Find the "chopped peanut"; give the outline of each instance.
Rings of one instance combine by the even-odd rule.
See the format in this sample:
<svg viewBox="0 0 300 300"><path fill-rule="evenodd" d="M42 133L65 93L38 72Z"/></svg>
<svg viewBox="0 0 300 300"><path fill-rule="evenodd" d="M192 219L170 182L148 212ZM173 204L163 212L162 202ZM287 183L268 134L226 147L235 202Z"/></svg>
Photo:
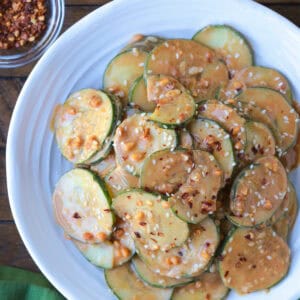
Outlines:
<svg viewBox="0 0 300 300"><path fill-rule="evenodd" d="M176 265L180 264L181 260L180 257L176 256L171 256L173 257L168 257L166 260L166 264L169 265Z"/></svg>
<svg viewBox="0 0 300 300"><path fill-rule="evenodd" d="M134 142L126 142L128 143L123 143L122 146L123 150L127 152L133 149L136 145L136 143Z"/></svg>
<svg viewBox="0 0 300 300"><path fill-rule="evenodd" d="M151 207L153 206L153 202L148 200L147 200L146 204Z"/></svg>
<svg viewBox="0 0 300 300"><path fill-rule="evenodd" d="M235 142L234 148L238 150L241 150L243 147L242 143L239 141L236 143Z"/></svg>
<svg viewBox="0 0 300 300"><path fill-rule="evenodd" d="M98 149L100 143L99 142L96 136L92 136L88 137L88 138L85 143L85 148L89 150L90 149L94 150Z"/></svg>
<svg viewBox="0 0 300 300"><path fill-rule="evenodd" d="M205 260L209 260L210 258L210 257L209 253L205 250L204 249L201 253L201 255Z"/></svg>
<svg viewBox="0 0 300 300"><path fill-rule="evenodd" d="M213 136L209 135L210 136L205 137L205 142L207 145L211 145L215 142L215 138Z"/></svg>
<svg viewBox="0 0 300 300"><path fill-rule="evenodd" d="M130 40L130 43L132 43L142 40L144 37L144 35L140 34L135 34L135 36L134 34Z"/></svg>
<svg viewBox="0 0 300 300"><path fill-rule="evenodd" d="M153 249L154 251L159 249L159 246L156 244L155 243L152 247L152 251Z"/></svg>
<svg viewBox="0 0 300 300"><path fill-rule="evenodd" d="M118 136L122 136L124 133L124 129L122 127L118 127L116 131L116 133Z"/></svg>
<svg viewBox="0 0 300 300"><path fill-rule="evenodd" d="M169 208L170 208L170 203L167 201L162 201L162 207L166 209Z"/></svg>
<svg viewBox="0 0 300 300"><path fill-rule="evenodd" d="M202 287L202 282L201 281L197 281L195 284L195 288L200 289L198 288Z"/></svg>
<svg viewBox="0 0 300 300"><path fill-rule="evenodd" d="M89 232L85 232L83 235L83 239L87 241L93 240L94 239L94 235L93 234Z"/></svg>
<svg viewBox="0 0 300 300"><path fill-rule="evenodd" d="M227 98L227 103L230 104L234 104L235 103L235 99L229 98L228 100Z"/></svg>
<svg viewBox="0 0 300 300"><path fill-rule="evenodd" d="M126 220L130 220L131 218L132 217L128 214L126 214L125 217Z"/></svg>
<svg viewBox="0 0 300 300"><path fill-rule="evenodd" d="M245 186L243 186L241 190L241 194L245 196L248 194L248 188Z"/></svg>
<svg viewBox="0 0 300 300"><path fill-rule="evenodd" d="M120 242L116 240L113 242L114 247L115 246L116 247L120 247Z"/></svg>
<svg viewBox="0 0 300 300"><path fill-rule="evenodd" d="M148 127L144 128L143 129L143 138L146 139L150 138L151 134L150 136L151 132L150 134L150 128Z"/></svg>
<svg viewBox="0 0 300 300"><path fill-rule="evenodd" d="M170 90L165 93L165 96L168 97L175 97L181 94L181 91L178 89L172 89L174 90Z"/></svg>
<svg viewBox="0 0 300 300"><path fill-rule="evenodd" d="M126 258L130 256L131 252L127 247L123 247L120 249L122 257L125 257Z"/></svg>
<svg viewBox="0 0 300 300"><path fill-rule="evenodd" d="M137 201L137 206L142 206L143 204L144 203L140 200Z"/></svg>
<svg viewBox="0 0 300 300"><path fill-rule="evenodd" d="M107 235L103 232L99 232L97 235L97 237L99 240L103 242L104 241L107 239Z"/></svg>
<svg viewBox="0 0 300 300"><path fill-rule="evenodd" d="M203 88L208 88L210 84L208 80L202 79L200 81L200 87Z"/></svg>
<svg viewBox="0 0 300 300"><path fill-rule="evenodd" d="M273 206L272 205L271 201L270 200L266 200L263 206L265 209L270 210L271 210Z"/></svg>
<svg viewBox="0 0 300 300"><path fill-rule="evenodd" d="M89 100L89 104L92 108L96 108L100 106L102 102L102 98L101 100L100 96L97 96L95 95Z"/></svg>
<svg viewBox="0 0 300 300"><path fill-rule="evenodd" d="M235 126L232 130L232 134L233 136L237 136L240 131L241 128L238 126L236 128Z"/></svg>
<svg viewBox="0 0 300 300"><path fill-rule="evenodd" d="M273 172L277 172L278 170L278 165L275 161L272 165L272 170Z"/></svg>
<svg viewBox="0 0 300 300"><path fill-rule="evenodd" d="M159 82L159 83L161 86L165 86L166 85L170 82L168 78L162 78Z"/></svg>
<svg viewBox="0 0 300 300"><path fill-rule="evenodd" d="M114 251L116 258L120 258L122 255L120 249L115 249Z"/></svg>
<svg viewBox="0 0 300 300"><path fill-rule="evenodd" d="M82 141L81 137L77 136L77 137L72 138L67 141L68 145L69 145L73 148L77 149L81 147L83 143L83 139Z"/></svg>
<svg viewBox="0 0 300 300"><path fill-rule="evenodd" d="M135 215L135 219L139 221L143 220L145 216L144 212L140 211L136 213L138 214Z"/></svg>
<svg viewBox="0 0 300 300"><path fill-rule="evenodd" d="M218 176L222 175L222 170L218 169L217 170L216 169L214 173L217 177Z"/></svg>
<svg viewBox="0 0 300 300"><path fill-rule="evenodd" d="M242 88L242 83L238 81L235 81L233 84L234 89L236 89L237 90Z"/></svg>
<svg viewBox="0 0 300 300"><path fill-rule="evenodd" d="M67 113L70 115L75 115L77 111L76 110L74 107L71 106L67 108Z"/></svg>
<svg viewBox="0 0 300 300"><path fill-rule="evenodd" d="M140 161L145 157L145 153L137 152L133 153L130 155L131 160L136 161Z"/></svg>

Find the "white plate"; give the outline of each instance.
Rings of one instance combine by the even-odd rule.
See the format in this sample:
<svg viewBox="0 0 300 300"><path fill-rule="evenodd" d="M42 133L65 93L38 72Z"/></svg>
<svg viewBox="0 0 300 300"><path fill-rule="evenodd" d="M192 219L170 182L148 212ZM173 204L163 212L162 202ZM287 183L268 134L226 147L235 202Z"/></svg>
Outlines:
<svg viewBox="0 0 300 300"><path fill-rule="evenodd" d="M154 34L170 37L191 37L199 29L209 24L222 23L230 24L245 34L254 48L256 63L277 68L291 80L296 98L300 100L300 32L298 28L279 15L251 1L243 0L191 0L187 1L177 0L117 0L95 11L68 30L45 54L27 80L17 102L10 126L7 147L7 179L10 202L14 218L25 245L41 270L60 292L70 299L114 299L104 281L102 271L88 263L68 241L64 239L62 231L54 221L51 200L51 193L60 175L72 167L61 156L55 144L53 135L49 130L51 114L55 104L63 102L70 93L84 87L101 88L101 80L104 69L108 62L135 33ZM297 299L300 295L299 279L300 275L300 219L299 217L291 238L292 256L292 265L288 276L268 293L262 292L242 297L245 299ZM299 178L299 172L293 174L294 184ZM231 293L228 299L238 299L237 294Z"/></svg>

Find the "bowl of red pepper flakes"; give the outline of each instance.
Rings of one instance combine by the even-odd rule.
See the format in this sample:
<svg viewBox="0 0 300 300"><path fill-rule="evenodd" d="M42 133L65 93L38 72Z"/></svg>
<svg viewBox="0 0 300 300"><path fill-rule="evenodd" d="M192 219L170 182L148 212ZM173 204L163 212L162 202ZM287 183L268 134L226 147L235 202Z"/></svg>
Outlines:
<svg viewBox="0 0 300 300"><path fill-rule="evenodd" d="M13 68L23 66L38 59L55 40L58 36L62 27L64 19L64 0L0 0L0 68Z"/></svg>

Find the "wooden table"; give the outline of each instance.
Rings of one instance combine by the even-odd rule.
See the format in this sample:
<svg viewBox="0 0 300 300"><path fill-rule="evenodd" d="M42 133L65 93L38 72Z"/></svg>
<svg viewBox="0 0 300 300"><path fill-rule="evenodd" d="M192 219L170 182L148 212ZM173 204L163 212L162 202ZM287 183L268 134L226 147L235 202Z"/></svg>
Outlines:
<svg viewBox="0 0 300 300"><path fill-rule="evenodd" d="M16 229L11 213L8 200L6 184L5 157L5 153L7 133L11 115L19 93L25 81L33 66L33 64L26 67L12 70L0 70L0 264L15 266L31 270L38 270L27 251ZM80 19L92 11L110 1L106 0L66 0L66 13L63 31ZM264 0L259 2L261 2L270 8L278 12L300 26L300 0Z"/></svg>

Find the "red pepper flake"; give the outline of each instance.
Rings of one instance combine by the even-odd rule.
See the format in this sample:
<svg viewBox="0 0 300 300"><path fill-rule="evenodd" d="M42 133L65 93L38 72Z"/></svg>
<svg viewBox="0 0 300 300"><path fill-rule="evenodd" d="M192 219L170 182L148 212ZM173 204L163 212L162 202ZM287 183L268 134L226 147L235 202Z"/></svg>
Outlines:
<svg viewBox="0 0 300 300"><path fill-rule="evenodd" d="M199 112L202 112L206 110L205 106L204 105L200 105L202 106L199 106Z"/></svg>
<svg viewBox="0 0 300 300"><path fill-rule="evenodd" d="M229 271L226 271L224 275L225 279L229 274Z"/></svg>
<svg viewBox="0 0 300 300"><path fill-rule="evenodd" d="M141 234L138 232L134 232L134 233L137 238L141 238Z"/></svg>
<svg viewBox="0 0 300 300"><path fill-rule="evenodd" d="M139 222L139 225L142 226L146 226L147 223L145 222Z"/></svg>
<svg viewBox="0 0 300 300"><path fill-rule="evenodd" d="M111 212L111 209L104 209L104 212Z"/></svg>
<svg viewBox="0 0 300 300"><path fill-rule="evenodd" d="M72 217L76 219L80 219L81 217L78 212L75 212Z"/></svg>
<svg viewBox="0 0 300 300"><path fill-rule="evenodd" d="M45 4L45 0L28 0L24 1L12 0L2 0L0 7L0 49L18 48L30 43L34 43L46 28L46 17L47 9Z"/></svg>

